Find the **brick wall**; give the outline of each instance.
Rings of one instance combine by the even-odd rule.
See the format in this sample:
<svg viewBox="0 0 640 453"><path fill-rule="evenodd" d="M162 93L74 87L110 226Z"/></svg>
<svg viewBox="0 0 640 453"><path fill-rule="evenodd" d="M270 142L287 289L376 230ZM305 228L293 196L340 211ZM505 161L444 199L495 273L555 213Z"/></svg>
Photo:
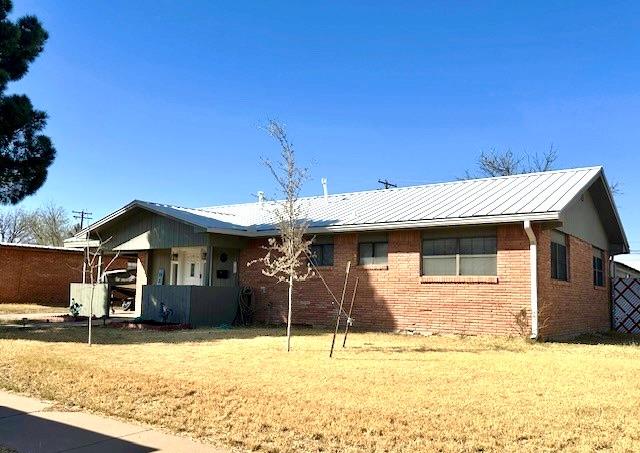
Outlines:
<svg viewBox="0 0 640 453"><path fill-rule="evenodd" d="M334 266L321 269L323 276L338 299L343 285L346 262L350 260L353 266L346 298L349 302L356 276L360 277L353 315L359 328L390 330L411 330L425 332L484 334L516 334L515 315L521 309L530 307L529 243L522 225L498 226L498 279L466 279L462 278L434 279L422 278L420 274L421 258L421 232L404 230L389 232L388 267L383 269L357 266L357 234L339 234L334 237ZM287 299L286 284L276 284L274 279L261 274L259 263L247 268L245 263L263 255L262 241L252 240L247 248L241 252L239 272L241 283L253 287L257 321L266 322L284 322L286 318ZM330 325L334 323L337 310L318 277L295 286L293 318L294 323L318 325Z"/></svg>
<svg viewBox="0 0 640 453"><path fill-rule="evenodd" d="M569 282L551 279L551 271L550 246L551 236L549 230L543 230L537 234L538 238L539 326L541 335L549 337L568 337L587 332L606 331L610 329L610 299L609 295L610 287L608 263L608 255L605 251L605 287L595 287L593 283L593 249L592 245L576 237L568 236L569 272Z"/></svg>
<svg viewBox="0 0 640 453"><path fill-rule="evenodd" d="M55 306L69 306L69 285L73 282L82 282L82 271L83 253L76 251L5 245L0 245L0 303L39 304ZM111 268L120 268L126 266L126 261L120 258Z"/></svg>

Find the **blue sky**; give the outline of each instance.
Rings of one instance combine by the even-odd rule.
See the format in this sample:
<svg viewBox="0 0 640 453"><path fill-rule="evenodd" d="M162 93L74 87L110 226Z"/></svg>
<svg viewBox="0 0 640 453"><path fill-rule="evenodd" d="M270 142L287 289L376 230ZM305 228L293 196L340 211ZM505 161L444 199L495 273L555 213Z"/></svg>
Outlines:
<svg viewBox="0 0 640 453"><path fill-rule="evenodd" d="M15 0L15 15L36 13L51 34L45 50L22 81L11 86L12 91L28 93L35 105L50 113L48 131L59 152L44 188L21 204L30 208L51 200L69 209L88 209L98 218L135 198L191 206L250 201L258 190L274 192L273 182L258 159L279 151L259 126L272 116L286 123L302 162L310 166L312 177L305 189L306 194L321 193L320 177L327 176L331 192L372 189L380 177L402 185L451 180L464 174L482 150L493 148L544 152L552 142L560 155L557 168L604 164L608 178L621 184L624 193L617 200L633 248L640 249L640 212L634 205L640 189L638 145L640 141L640 2L309 2L111 1L107 2Z"/></svg>

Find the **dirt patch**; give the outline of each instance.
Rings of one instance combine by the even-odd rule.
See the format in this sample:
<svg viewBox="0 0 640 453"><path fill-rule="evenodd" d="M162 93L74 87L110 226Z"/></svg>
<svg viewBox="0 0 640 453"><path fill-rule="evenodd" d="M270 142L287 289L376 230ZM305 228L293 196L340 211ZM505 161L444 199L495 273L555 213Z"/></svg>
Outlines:
<svg viewBox="0 0 640 453"><path fill-rule="evenodd" d="M190 324L168 323L162 323L154 321L144 321L140 322L125 322L111 323L106 326L112 328L128 330L142 330L165 331L188 330L193 328Z"/></svg>

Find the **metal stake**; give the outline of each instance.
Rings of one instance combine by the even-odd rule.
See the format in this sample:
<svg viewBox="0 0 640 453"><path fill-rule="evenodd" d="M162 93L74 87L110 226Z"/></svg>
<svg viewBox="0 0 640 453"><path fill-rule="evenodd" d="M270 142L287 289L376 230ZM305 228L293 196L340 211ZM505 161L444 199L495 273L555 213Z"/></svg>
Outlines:
<svg viewBox="0 0 640 453"><path fill-rule="evenodd" d="M346 291L348 282L348 277L349 275L351 262L349 261L347 262L345 279L344 283L340 305L336 321L336 325L333 337L332 342L330 353L330 358L331 358L334 350L335 342L339 327L340 317L343 310L343 305Z"/></svg>
<svg viewBox="0 0 640 453"><path fill-rule="evenodd" d="M345 330L344 338L342 347L344 348L346 346L346 342L349 329L349 328L352 323L351 316L357 289L359 280L359 276L356 279L352 297L350 306L349 311L347 316L347 320Z"/></svg>

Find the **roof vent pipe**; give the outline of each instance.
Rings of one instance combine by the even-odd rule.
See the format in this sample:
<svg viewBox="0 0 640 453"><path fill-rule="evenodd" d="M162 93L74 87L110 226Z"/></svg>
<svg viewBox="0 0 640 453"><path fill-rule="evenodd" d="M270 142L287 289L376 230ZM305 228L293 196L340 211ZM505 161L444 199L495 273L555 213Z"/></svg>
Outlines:
<svg viewBox="0 0 640 453"><path fill-rule="evenodd" d="M327 199L328 195L327 182L327 178L325 177L324 176L321 180L322 185L323 189L323 193L325 200Z"/></svg>
<svg viewBox="0 0 640 453"><path fill-rule="evenodd" d="M257 192L259 207L262 207L264 202L264 191L259 191Z"/></svg>

